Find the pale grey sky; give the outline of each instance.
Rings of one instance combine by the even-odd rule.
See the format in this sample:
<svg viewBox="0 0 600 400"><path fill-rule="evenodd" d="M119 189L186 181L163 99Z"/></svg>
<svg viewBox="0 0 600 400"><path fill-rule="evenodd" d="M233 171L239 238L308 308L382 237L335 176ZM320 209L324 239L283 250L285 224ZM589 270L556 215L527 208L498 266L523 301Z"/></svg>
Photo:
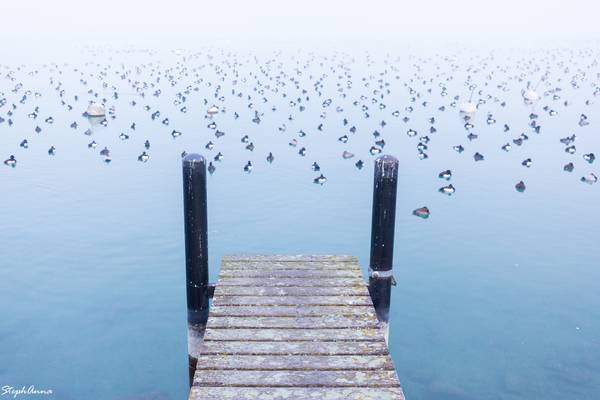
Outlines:
<svg viewBox="0 0 600 400"><path fill-rule="evenodd" d="M510 0L494 1L478 0L363 1L347 0L305 0L294 2L282 0L160 0L20 0L16 1L0 0L0 33L14 45L39 45L89 42L146 45L154 43L167 43L175 46L203 45L207 42L232 42L244 45L277 42L350 44L357 40L366 45L392 42L417 45L422 41L454 40L466 43L473 42L498 41L550 43L555 40L572 39L583 40L600 38L600 27L597 21L600 9L595 0Z"/></svg>

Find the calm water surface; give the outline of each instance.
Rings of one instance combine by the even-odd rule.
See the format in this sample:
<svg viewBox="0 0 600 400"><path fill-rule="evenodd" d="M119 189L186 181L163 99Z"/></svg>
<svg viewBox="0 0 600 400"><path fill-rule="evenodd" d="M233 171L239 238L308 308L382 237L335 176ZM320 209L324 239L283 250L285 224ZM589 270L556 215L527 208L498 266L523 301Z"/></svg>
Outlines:
<svg viewBox="0 0 600 400"><path fill-rule="evenodd" d="M182 400L187 395L185 290L180 153L184 150L212 157L220 150L226 156L209 180L209 254L212 280L216 280L222 255L247 254L350 254L359 256L363 272L368 264L373 160L369 150L377 129L386 141L384 151L400 160L394 271L398 286L393 291L390 348L408 399L473 400L600 399L600 249L598 248L600 185L587 185L578 180L589 171L598 174L597 163L587 164L581 154L600 151L600 98L592 96L600 69L592 64L598 53L567 51L491 53L457 52L398 57L296 53L254 56L213 52L195 57L173 54L84 53L76 63L42 66L48 60L2 67L2 76L13 70L14 80L0 79L0 89L8 103L0 109L3 119L14 102L13 127L0 123L0 157L16 156L19 165L0 168L0 385L34 386L55 391L51 399ZM485 99L472 121L479 138L469 143L457 109L450 106L454 96L469 97L467 78L477 85L474 100ZM106 98L116 112L107 127L93 126L81 115L89 100ZM539 87L541 93L561 86L560 101L545 95L536 105L525 105L520 97L528 79L535 83L549 69L548 81ZM214 119L226 135L218 140L208 128L203 98L226 109ZM142 99L118 74L130 69L132 79L157 83ZM430 135L429 160L418 160L418 137L428 133L433 115L437 132ZM436 191L447 183L436 176L442 170L451 169L456 193L451 198ZM531 139L505 154L499 147L525 131ZM557 139L575 133L577 153L569 156ZM389 82L390 93L382 99L372 94L378 81ZM288 104L299 96L311 96L303 113ZM319 174L311 170L314 160L328 180L323 187L311 181ZM427 205L432 216L426 221L411 215L413 209ZM136 161L147 138L151 143L149 163ZM187 95L185 104L174 104L175 93L198 86ZM97 151L108 145L113 163L105 165ZM531 112L538 113L539 136L529 126ZM68 112L55 89L61 81L66 103L74 106ZM19 101L26 90L39 91L42 97ZM247 133L256 147L252 153L239 139ZM238 58L239 81L236 87L231 65ZM516 193L514 184L523 179L527 185L525 193ZM275 85L279 69L289 74L281 79L287 87ZM255 110L264 113L260 125L251 122ZM590 126L579 127L581 112L589 116ZM346 89L343 64L351 75L351 89ZM249 73L259 75L264 94L254 90L257 81ZM576 170L571 175L561 167L573 160ZM313 85L325 73L320 97ZM471 157L476 150L487 157L477 164ZM255 169L248 175L241 170L249 159ZM534 162L529 170L519 163L530 156ZM26 116L39 105L39 115L35 121ZM173 88L165 76L170 74L180 79ZM351 160L341 158L344 149L357 155ZM214 97L215 87L221 84L223 100ZM347 132L351 139L346 145L336 139ZM96 151L86 148L91 139L100 143ZM579 74L580 88L573 88L571 78ZM559 112L551 117L543 108L545 104ZM22 138L30 141L29 149L18 148ZM461 144L467 149L460 155L451 146ZM270 150L276 159L270 166L265 159ZM365 169L353 167L357 159L365 160ZM159 109L162 116L154 122L149 115ZM413 139L404 134L411 128L419 132ZM211 139L216 147L211 152L203 147ZM184 134L175 140L170 133L175 128ZM297 148L287 145L293 137L300 142ZM499 122L486 124L487 112ZM449 95L442 97L440 83L445 84ZM242 98L230 94L232 88L243 92ZM52 144L56 147L56 156L46 154ZM323 100L332 98L332 105L323 109ZM19 81L25 86L16 93L12 91ZM270 68L271 81L260 74ZM299 91L288 77L299 79ZM338 81L348 97L340 97ZM33 129L37 124L44 129L39 135ZM215 73L215 65L229 74ZM307 157L297 153L305 145ZM114 84L120 97L112 98ZM134 67L144 65L138 77ZM369 106L369 118L360 109ZM131 139L119 140L122 131ZM87 89L101 93L97 99ZM54 124L44 122L52 114Z"/></svg>

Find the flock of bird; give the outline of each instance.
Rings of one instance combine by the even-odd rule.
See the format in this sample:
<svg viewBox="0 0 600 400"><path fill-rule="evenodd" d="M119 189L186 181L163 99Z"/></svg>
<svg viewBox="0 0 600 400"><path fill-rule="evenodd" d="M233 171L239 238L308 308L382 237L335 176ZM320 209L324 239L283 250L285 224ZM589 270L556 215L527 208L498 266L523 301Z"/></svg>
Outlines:
<svg viewBox="0 0 600 400"><path fill-rule="evenodd" d="M363 155L374 157L384 152L394 154L396 149L386 147L390 137L404 134L401 130L387 128L391 118L405 123L405 135L416 142L416 160L428 160L431 143L440 134L456 134L456 132L438 132L437 120L444 114L454 113L458 116L455 131L464 132L448 150L461 154L480 136L475 116L486 126L498 125L508 139L497 151L507 152L524 145L535 136L555 131L542 124L540 114L553 118L563 109L575 106L583 108L569 130L555 138L573 159L562 167L566 173L572 173L578 164L588 167L596 161L592 150L582 151L576 147L577 136L590 134L591 113L595 98L600 96L600 69L593 50L570 51L559 57L551 53L533 57L518 57L509 64L491 55L460 60L455 56L417 57L398 59L387 56L377 63L368 53L363 60L367 70L359 68L355 57L347 54L319 55L311 53L291 57L284 62L281 52L263 58L250 54L229 53L222 50L183 54L179 51L171 53L169 66L149 59L155 55L151 50L132 54L149 60L116 63L96 61L77 64L46 64L39 66L0 66L3 82L0 86L0 133L17 137L19 150L8 151L4 164L13 168L18 166L18 151L25 151L57 118L47 113L38 100L57 101L70 122L63 127L91 137L87 147L97 152L105 164L111 163L111 148L92 138L95 127L111 128L121 117L120 107L142 108L149 119L175 140L185 132L172 128L169 113L189 114L194 119L204 118L207 141L203 147L214 154L209 160L208 172L213 175L228 150L219 144L225 134L239 135L243 149L253 153L256 147L250 134L225 131L220 122L226 118L259 125L266 119L275 120L279 125L276 132L303 158L309 153L304 138L317 132L335 137L342 148L358 135L373 135ZM528 125L513 126L509 120L498 122L493 108L518 107L528 115ZM454 173L450 167L437 175L446 184L438 189L440 193L450 196L457 190L451 182ZM138 121L127 121L128 129L114 129L113 133L123 142L135 134ZM347 148L337 153L360 170L367 163ZM147 138L136 156L140 163L150 162L151 142ZM317 160L311 163L315 184L324 185L327 180ZM301 115L311 123L294 132L287 128ZM586 172L578 179L587 184L595 184L599 179L595 172ZM567 90L585 99L583 104L576 104L564 96ZM431 214L426 206L413 211L417 217L426 218ZM473 151L473 162L484 162L487 158L481 151ZM251 159L240 164L244 172L251 173L254 165ZM277 159L272 150L264 155L264 162L271 164ZM515 191L526 192L526 183L520 179L515 185ZM520 164L527 169L534 165L533 158L527 157ZM91 49L89 54L103 60L103 51ZM425 133L418 134L416 122L429 127ZM52 145L47 150L49 156L57 156L58 148ZM110 58L132 56L127 52L115 52ZM366 121L373 127L368 131L358 127ZM412 116L427 113L426 122ZM132 94L131 101L123 102L120 97ZM399 104L394 95L404 96L404 102ZM192 99L200 101L194 106L190 105Z"/></svg>

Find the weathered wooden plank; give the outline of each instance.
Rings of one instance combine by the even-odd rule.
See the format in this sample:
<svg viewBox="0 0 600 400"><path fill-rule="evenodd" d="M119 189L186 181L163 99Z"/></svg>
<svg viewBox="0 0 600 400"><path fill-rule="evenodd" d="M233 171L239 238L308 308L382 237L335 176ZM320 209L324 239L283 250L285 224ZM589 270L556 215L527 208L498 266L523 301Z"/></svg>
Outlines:
<svg viewBox="0 0 600 400"><path fill-rule="evenodd" d="M227 278L218 280L218 285L235 286L276 286L280 287L297 286L314 286L318 287L339 286L365 286L365 282L360 278L289 278L267 277L260 278Z"/></svg>
<svg viewBox="0 0 600 400"><path fill-rule="evenodd" d="M227 341L222 342L210 341L206 341L200 345L199 353L202 355L225 355L229 354L252 355L263 355L267 354L276 355L280 354L287 355L384 355L388 354L387 346L384 340L379 341L336 342L275 342Z"/></svg>
<svg viewBox="0 0 600 400"><path fill-rule="evenodd" d="M211 326L206 331L204 341L300 341L304 340L309 341L382 341L382 332L378 329L374 328L324 329L285 329L281 328L257 329L239 329L215 328Z"/></svg>
<svg viewBox="0 0 600 400"><path fill-rule="evenodd" d="M229 255L222 258L223 262L236 261L276 261L280 262L285 261L318 262L335 262L339 261L346 262L354 262L358 263L358 257L346 255Z"/></svg>
<svg viewBox="0 0 600 400"><path fill-rule="evenodd" d="M330 315L314 317L262 317L256 316L234 317L221 317L210 315L208 319L208 326L216 328L301 328L305 329L332 328L375 328L379 327L377 320L369 315L341 316L335 315Z"/></svg>
<svg viewBox="0 0 600 400"><path fill-rule="evenodd" d="M276 371L240 371L205 370L195 375L193 385L222 386L236 386L240 387L251 386L294 387L396 387L400 384L395 378L395 371L386 370L376 371L369 370L357 371L289 371L282 370Z"/></svg>
<svg viewBox="0 0 600 400"><path fill-rule="evenodd" d="M192 386L189 400L260 400L264 399L273 400L379 400L405 400L401 387L383 388L287 388L260 387L210 387Z"/></svg>
<svg viewBox="0 0 600 400"><path fill-rule="evenodd" d="M251 286L228 286L218 285L215 290L215 297L227 295L244 296L338 296L342 295L353 296L369 296L368 290L366 285L360 286L352 286L310 287L273 287Z"/></svg>
<svg viewBox="0 0 600 400"><path fill-rule="evenodd" d="M206 370L394 370L392 361L390 357L386 355L337 356L319 356L275 355L215 355L209 356L203 355L198 358L197 369L201 371Z"/></svg>
<svg viewBox="0 0 600 400"><path fill-rule="evenodd" d="M362 279L362 275L359 269L332 270L320 269L277 269L256 268L252 269L245 269L221 270L219 279L224 280L227 278L244 278L248 277L253 278L261 278L270 277L279 279L286 278L312 278L316 279L323 278L355 278Z"/></svg>
<svg viewBox="0 0 600 400"><path fill-rule="evenodd" d="M357 263L353 262L313 262L291 261L230 261L222 263L220 271L239 270L265 269L282 270L292 269L311 270L353 270L360 269Z"/></svg>
<svg viewBox="0 0 600 400"><path fill-rule="evenodd" d="M248 306L246 305L238 306L215 305L210 311L210 315L214 317L233 316L241 316L256 317L265 316L288 317L319 316L333 315L342 316L364 316L376 319L375 311L371 305L366 305L360 306L356 305L336 306L309 306L305 305L281 306L274 305L266 306Z"/></svg>
<svg viewBox="0 0 600 400"><path fill-rule="evenodd" d="M305 305L372 305L371 297L365 296L316 296L314 297L306 296L220 296L214 299L214 306L237 305L280 305L284 306Z"/></svg>

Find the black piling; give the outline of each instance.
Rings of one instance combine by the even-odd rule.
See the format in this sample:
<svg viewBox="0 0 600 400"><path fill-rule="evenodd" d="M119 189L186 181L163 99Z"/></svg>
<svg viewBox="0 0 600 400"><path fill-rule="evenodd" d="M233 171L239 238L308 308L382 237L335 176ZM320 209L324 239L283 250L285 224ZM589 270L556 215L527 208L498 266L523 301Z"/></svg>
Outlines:
<svg viewBox="0 0 600 400"><path fill-rule="evenodd" d="M369 290L376 312L379 321L384 324L386 342L388 337L388 327L391 292L391 287L394 282L392 267L393 267L393 255L396 205L398 170L398 161L395 157L384 155L375 160L372 218L370 263L369 274Z"/></svg>
<svg viewBox="0 0 600 400"><path fill-rule="evenodd" d="M197 350L203 338L209 313L208 255L207 234L207 216L206 163L205 158L197 154L189 154L183 160L183 186L185 241L186 271L187 314L188 328L188 355L190 387L192 383L198 357Z"/></svg>

